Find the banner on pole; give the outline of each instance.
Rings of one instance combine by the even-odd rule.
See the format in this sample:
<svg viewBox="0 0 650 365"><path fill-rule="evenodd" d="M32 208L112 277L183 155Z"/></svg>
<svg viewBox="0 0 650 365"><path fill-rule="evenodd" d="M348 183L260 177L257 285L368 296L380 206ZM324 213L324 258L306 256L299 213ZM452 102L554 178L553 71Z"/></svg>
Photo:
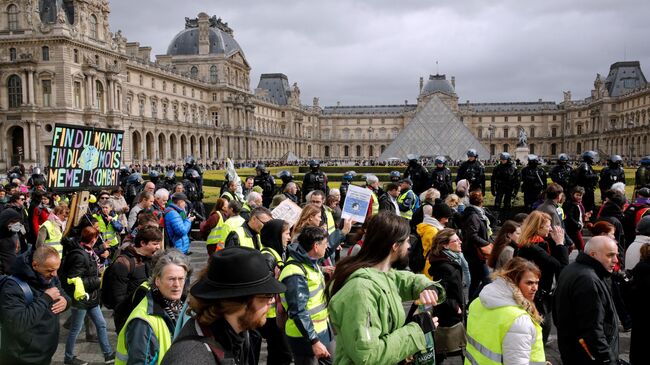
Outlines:
<svg viewBox="0 0 650 365"><path fill-rule="evenodd" d="M53 131L53 138L47 173L47 187L53 191L65 191L111 189L118 186L123 144L123 131L117 130L94 128L61 124L56 124Z"/></svg>

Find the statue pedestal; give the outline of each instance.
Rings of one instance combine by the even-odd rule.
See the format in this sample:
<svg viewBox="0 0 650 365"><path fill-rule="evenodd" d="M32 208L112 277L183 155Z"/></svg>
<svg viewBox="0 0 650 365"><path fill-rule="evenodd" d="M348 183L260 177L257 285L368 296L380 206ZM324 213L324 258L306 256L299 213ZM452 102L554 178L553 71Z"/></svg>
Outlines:
<svg viewBox="0 0 650 365"><path fill-rule="evenodd" d="M530 154L530 150L528 146L524 146L520 147L517 147L514 154L515 160L519 160L522 165L526 165L528 161L528 155Z"/></svg>

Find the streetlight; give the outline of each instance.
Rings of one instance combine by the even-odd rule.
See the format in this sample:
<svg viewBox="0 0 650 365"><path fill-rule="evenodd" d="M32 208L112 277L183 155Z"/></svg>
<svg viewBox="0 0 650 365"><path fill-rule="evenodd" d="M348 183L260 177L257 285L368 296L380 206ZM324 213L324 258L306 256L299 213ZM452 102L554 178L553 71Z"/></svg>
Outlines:
<svg viewBox="0 0 650 365"><path fill-rule="evenodd" d="M492 140L494 132L496 128L494 125L490 124L488 127L489 135L489 159L491 162L492 158L493 151L492 144Z"/></svg>

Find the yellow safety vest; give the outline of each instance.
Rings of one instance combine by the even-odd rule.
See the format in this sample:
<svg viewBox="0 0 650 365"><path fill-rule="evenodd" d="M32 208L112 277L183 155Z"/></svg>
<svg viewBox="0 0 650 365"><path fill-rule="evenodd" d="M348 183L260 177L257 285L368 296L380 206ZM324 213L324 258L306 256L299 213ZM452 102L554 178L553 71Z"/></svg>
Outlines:
<svg viewBox="0 0 650 365"><path fill-rule="evenodd" d="M400 211L400 215L404 218L411 220L413 215L413 213L415 206L415 200L411 208L411 209L408 210L404 212ZM399 204L403 203L403 202L409 194L416 194L411 191L413 190L408 190L402 194L398 197L397 202Z"/></svg>
<svg viewBox="0 0 650 365"><path fill-rule="evenodd" d="M375 190L369 189L371 192L372 200L373 200L371 208L371 215L373 216L378 214L379 210L379 199L374 191Z"/></svg>
<svg viewBox="0 0 650 365"><path fill-rule="evenodd" d="M336 229L336 227L331 208L324 206L325 213L326 217L327 227L328 234L332 234Z"/></svg>
<svg viewBox="0 0 650 365"><path fill-rule="evenodd" d="M282 260L282 258L273 248L269 247L265 247L261 250L262 254L267 253L273 257L275 261L277 266L273 269L280 271L284 267L284 263ZM276 313L276 308L275 303L271 305L270 305L269 309L267 313L267 318L275 318L277 314ZM278 275L274 275L274 277L278 278Z"/></svg>
<svg viewBox="0 0 650 365"><path fill-rule="evenodd" d="M525 315L529 315L524 309L518 306L507 306L487 309L483 306L479 297L471 303L469 310L469 314L467 322L467 352L465 361L465 365L492 365L503 364L503 340L514 321L519 317ZM533 321L536 329L536 338L532 348L529 365L546 365L541 326Z"/></svg>
<svg viewBox="0 0 650 365"><path fill-rule="evenodd" d="M60 256L62 255L63 247L61 244L62 233L60 227L55 224L51 221L47 220L39 227L45 227L48 234L48 238L43 242L47 245L53 248L58 252Z"/></svg>
<svg viewBox="0 0 650 365"><path fill-rule="evenodd" d="M221 196L221 198L224 198L228 200L229 201L234 201L241 202L241 201L237 195L232 193L229 191L225 191Z"/></svg>
<svg viewBox="0 0 650 365"><path fill-rule="evenodd" d="M98 220L99 231L102 235L104 242L108 243L110 247L115 247L119 245L119 239L118 232L115 231L114 227L110 224L106 224L101 214L97 214L92 215Z"/></svg>
<svg viewBox="0 0 650 365"><path fill-rule="evenodd" d="M209 234L206 242L206 246L211 245L217 245L216 251L224 248L225 240L228 234L224 235L224 229L225 223L222 216L220 212L216 212L219 216L217 224L213 227Z"/></svg>
<svg viewBox="0 0 650 365"><path fill-rule="evenodd" d="M127 364L128 360L128 343L126 343L126 331L129 323L134 319L140 319L146 321L151 327L158 343L159 347L158 352L157 363L160 364L169 348L171 347L172 341L171 333L163 318L155 315L151 315L148 313L149 301L149 294L147 294L132 312L118 335L118 339L116 353L115 364Z"/></svg>
<svg viewBox="0 0 650 365"><path fill-rule="evenodd" d="M328 329L328 315L327 304L324 293L325 285L325 279L320 269L315 270L312 266L299 263L289 264L297 260L290 257L282 271L279 280L282 281L286 278L293 275L300 275L306 277L308 283L309 295L309 299L305 309L309 314L314 326L315 332L320 333ZM301 338L302 336L293 319L288 317L285 327L285 332L288 337ZM283 308L288 312L288 305L286 301L285 294L280 293ZM303 266L307 274L299 267L297 265Z"/></svg>
<svg viewBox="0 0 650 365"><path fill-rule="evenodd" d="M253 238L246 235L245 231L243 226L240 226L236 228L231 231L237 233L239 241L239 245L243 247L249 247L254 249L258 249L255 245ZM257 234L258 241L260 242L260 246L259 248L260 250L264 247L261 242L260 236L261 235Z"/></svg>

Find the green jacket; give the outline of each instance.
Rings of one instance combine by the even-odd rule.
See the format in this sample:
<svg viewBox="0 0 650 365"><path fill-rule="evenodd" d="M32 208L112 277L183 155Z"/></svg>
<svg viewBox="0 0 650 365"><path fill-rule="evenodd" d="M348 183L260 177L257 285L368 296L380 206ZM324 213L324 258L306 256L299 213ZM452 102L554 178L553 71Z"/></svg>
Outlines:
<svg viewBox="0 0 650 365"><path fill-rule="evenodd" d="M406 316L402 302L417 299L422 290L434 285L438 293L440 303L445 299L444 289L424 276L406 271L391 270L385 273L372 268L364 268L356 271L349 277L346 283L331 299L328 306L331 322L337 333L335 364L396 364L410 356L426 348L424 333L416 323L405 324Z"/></svg>

